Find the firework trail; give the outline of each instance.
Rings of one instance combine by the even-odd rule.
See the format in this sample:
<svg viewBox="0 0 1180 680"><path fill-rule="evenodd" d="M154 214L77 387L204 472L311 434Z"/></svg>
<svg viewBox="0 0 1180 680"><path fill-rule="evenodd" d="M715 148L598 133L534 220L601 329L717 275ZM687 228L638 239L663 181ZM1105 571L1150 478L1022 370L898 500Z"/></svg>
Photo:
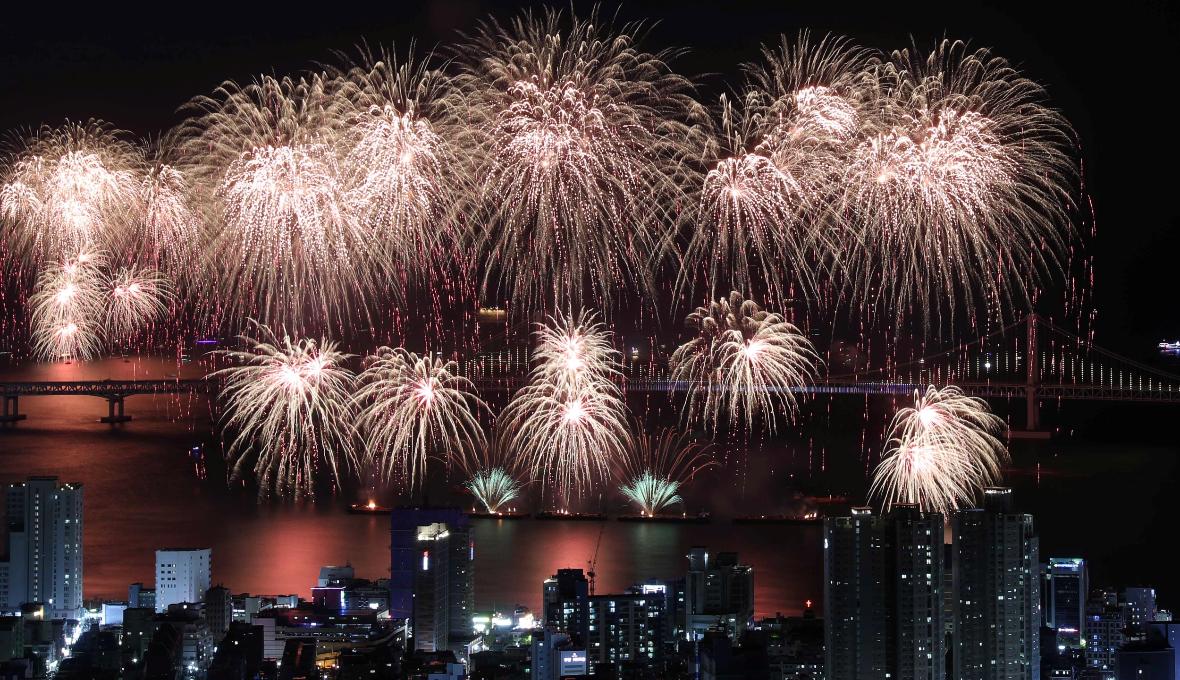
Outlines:
<svg viewBox="0 0 1180 680"><path fill-rule="evenodd" d="M355 397L361 411L358 423L367 443L370 460L379 467L386 479L399 478L411 489L424 480L428 458L436 457L466 469L487 446L487 441L477 417L479 409L488 407L475 394L475 387L468 379L458 375L456 363L428 356L420 356L400 348L383 347L367 360L368 366L360 376L361 387Z"/></svg>
<svg viewBox="0 0 1180 680"><path fill-rule="evenodd" d="M559 501L567 504L598 480L604 479L631 446L631 436L626 423L626 407L619 387L612 379L620 374L619 353L610 347L608 333L593 315L583 311L576 315L561 315L551 318L551 326L541 326L537 333L538 345L533 358L537 364L530 375L530 383L516 394L497 419L498 445L512 457L514 468L530 479L551 481Z"/></svg>
<svg viewBox="0 0 1180 680"><path fill-rule="evenodd" d="M957 508L972 505L982 488L1000 482L1002 465L1009 459L1006 448L997 436L1005 430L1002 420L990 412L984 400L966 396L954 385L939 390L930 385L924 395L915 393L915 406L898 411L891 424L888 449L874 472L869 495L881 498L886 509L895 504L917 504L924 510L948 515Z"/></svg>
<svg viewBox="0 0 1180 680"><path fill-rule="evenodd" d="M220 423L233 439L225 454L234 462L231 480L240 479L243 469L252 463L258 481L260 500L270 495L303 497L313 495L318 469L326 466L334 484L340 486L340 467L357 467L354 401L355 376L343 363L351 356L337 351L336 344L326 339L294 339L286 335L280 340L268 326L252 322L254 336L240 336L250 349L223 351L236 365L216 371L210 377L224 381L218 398L223 412Z"/></svg>
<svg viewBox="0 0 1180 680"><path fill-rule="evenodd" d="M344 98L332 95L321 74L297 80L264 76L245 86L225 82L212 97L200 97L190 106L198 111L180 130L182 156L193 164L183 171L204 192L200 201L206 208L205 271L207 303L231 321L247 314L289 327L320 327L349 320L357 307L366 312L379 260L372 250L377 247L371 231L350 211L342 166L343 156Z"/></svg>
<svg viewBox="0 0 1180 680"><path fill-rule="evenodd" d="M814 379L820 361L809 340L793 325L784 321L780 315L767 312L737 292L731 292L728 298L722 298L706 307L700 307L686 319L686 326L696 335L673 353L670 363L673 380L687 384L688 397L684 411L690 420L698 418L713 430L723 421L735 426L742 420L747 428L752 428L756 419L761 418L774 431L779 413L793 415L797 409L795 391Z"/></svg>
<svg viewBox="0 0 1180 680"><path fill-rule="evenodd" d="M151 324L166 314L175 297L169 279L157 270L133 266L118 269L106 282L106 301L102 325L108 340L126 341L149 328Z"/></svg>
<svg viewBox="0 0 1180 680"><path fill-rule="evenodd" d="M687 162L698 142L695 122L701 115L690 81L670 71L666 63L676 52L647 53L637 46L643 36L638 24L603 30L595 13L587 20L566 20L551 10L542 17L526 14L506 26L486 22L457 56L459 70L456 80L464 105L473 156L471 176L479 179L478 196L485 231L475 235L487 264L485 286L498 287L523 310L611 301L625 285L651 290L651 264L663 256L692 172Z"/></svg>
<svg viewBox="0 0 1180 680"><path fill-rule="evenodd" d="M348 151L344 163L343 178L349 208L374 236L384 259L397 263L406 274L424 276L439 268L436 257L454 257L464 235L454 212L471 189L452 146L459 133L452 108L450 80L442 71L428 68L425 61L415 62L412 47L408 58L403 62L393 53L383 49L375 53L363 46L354 61L340 55L345 65L331 70L336 94L346 103L347 126L344 139Z"/></svg>
<svg viewBox="0 0 1180 680"><path fill-rule="evenodd" d="M1072 231L1069 215L1077 170L1071 154L1073 132L1063 116L1047 106L1044 88L1019 74L1009 63L985 50L971 50L965 43L946 40L925 57L915 48L898 51L874 70L879 95L874 114L863 124L864 132L847 160L838 208L857 232L846 255L858 297L869 307L883 304L901 315L910 309L927 321L945 311L953 317L955 310L985 301L1003 308L1026 304L1046 276L1058 272L1061 255Z"/></svg>
<svg viewBox="0 0 1180 680"><path fill-rule="evenodd" d="M71 259L50 265L39 275L35 291L29 299L31 314L30 323L34 356L46 360L69 357L79 360L88 360L100 353L102 341L102 329L99 323L105 304L102 294L104 258L100 252L83 251Z"/></svg>
<svg viewBox="0 0 1180 680"><path fill-rule="evenodd" d="M680 488L702 470L716 464L707 454L707 447L700 446L687 437L670 428L664 428L658 435L644 434L638 438L620 470L623 477L620 490L625 497L639 507L642 514L652 516L672 505L683 502L679 492Z"/></svg>
<svg viewBox="0 0 1180 680"><path fill-rule="evenodd" d="M0 213L11 226L16 251L31 270L44 261L60 260L92 247L117 252L124 244L129 217L136 212L139 202L139 181L142 155L136 147L124 140L124 134L100 122L93 121L83 124L68 122L59 128L43 127L23 142L22 148L11 159L0 178Z"/></svg>
<svg viewBox="0 0 1180 680"><path fill-rule="evenodd" d="M710 295L723 285L749 289L766 287L773 299L784 300L793 286L812 296L828 259L835 256L839 218L830 208L833 190L848 149L860 132L862 111L866 105L865 70L869 53L842 38L827 36L815 42L803 31L794 42L783 37L777 50L763 48L764 66L746 66L748 84L736 102L725 96L721 97L720 123L705 154L709 168L701 188L696 228L690 233L686 261L705 264ZM691 271L681 271L682 284Z"/></svg>

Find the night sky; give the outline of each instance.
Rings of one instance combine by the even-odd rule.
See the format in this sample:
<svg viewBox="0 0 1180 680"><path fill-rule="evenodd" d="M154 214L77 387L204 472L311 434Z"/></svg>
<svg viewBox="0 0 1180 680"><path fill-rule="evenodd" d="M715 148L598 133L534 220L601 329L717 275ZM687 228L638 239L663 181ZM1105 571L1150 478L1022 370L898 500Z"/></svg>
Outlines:
<svg viewBox="0 0 1180 680"><path fill-rule="evenodd" d="M675 64L682 73L700 76L702 98L711 101L737 80L739 63L757 58L759 45L803 28L846 34L868 47L897 48L914 41L925 47L944 35L991 47L1048 87L1052 100L1074 124L1082 141L1086 183L1097 213L1098 238L1088 246L1096 255L1097 342L1132 355L1162 338L1180 338L1176 276L1179 207L1176 194L1180 142L1172 106L1176 82L1177 8L1164 2L1123 1L1104 5L1102 11L1083 10L1081 4L947 2L943 3L881 2L864 6L827 0L820 2L628 2L617 13L622 20L658 20L646 45L653 50L675 45L691 50ZM138 9L65 11L45 3L5 9L0 26L0 130L11 130L69 119L101 118L140 135L156 135L181 120L177 109L194 95L208 93L224 79L247 80L259 73L289 74L367 39L372 45L417 41L423 49L450 42L490 13L505 20L530 3L439 0L427 3L384 3L378 8L354 8L345 3L320 3L305 11L286 4L264 11L244 2L233 5L159 3ZM583 14L591 4L574 3Z"/></svg>

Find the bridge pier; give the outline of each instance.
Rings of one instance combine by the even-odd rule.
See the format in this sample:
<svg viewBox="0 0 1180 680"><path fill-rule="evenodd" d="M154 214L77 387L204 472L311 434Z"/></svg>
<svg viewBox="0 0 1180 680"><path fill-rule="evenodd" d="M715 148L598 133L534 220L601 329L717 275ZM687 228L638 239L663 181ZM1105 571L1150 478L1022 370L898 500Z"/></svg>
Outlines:
<svg viewBox="0 0 1180 680"><path fill-rule="evenodd" d="M130 421L132 418L124 413L124 397L120 395L116 395L108 397L108 416L101 418L100 421L105 423L114 424Z"/></svg>
<svg viewBox="0 0 1180 680"><path fill-rule="evenodd" d="M13 394L8 396L7 394L3 396L3 407L0 413L0 424L14 423L18 421L26 419L27 415L19 413L19 408L18 395Z"/></svg>

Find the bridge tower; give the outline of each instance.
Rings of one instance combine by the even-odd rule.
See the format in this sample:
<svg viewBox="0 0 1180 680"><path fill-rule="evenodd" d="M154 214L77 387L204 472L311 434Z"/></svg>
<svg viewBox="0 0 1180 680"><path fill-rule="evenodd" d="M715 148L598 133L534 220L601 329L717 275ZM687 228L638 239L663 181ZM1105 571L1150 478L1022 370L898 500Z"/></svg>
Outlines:
<svg viewBox="0 0 1180 680"><path fill-rule="evenodd" d="M1039 362L1037 347L1037 335L1038 315L1033 312L1027 316L1026 375L1026 430L1033 432L1040 431L1038 395L1040 383Z"/></svg>
<svg viewBox="0 0 1180 680"><path fill-rule="evenodd" d="M2 394L3 406L0 412L0 424L9 423L14 423L27 417L25 414L19 413L19 403L17 394Z"/></svg>

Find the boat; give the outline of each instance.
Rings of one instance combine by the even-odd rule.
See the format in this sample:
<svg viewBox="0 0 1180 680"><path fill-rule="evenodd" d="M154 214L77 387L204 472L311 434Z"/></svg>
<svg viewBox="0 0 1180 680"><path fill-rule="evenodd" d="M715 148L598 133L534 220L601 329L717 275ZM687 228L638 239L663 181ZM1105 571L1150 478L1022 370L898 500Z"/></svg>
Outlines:
<svg viewBox="0 0 1180 680"><path fill-rule="evenodd" d="M1170 342L1162 341L1158 344L1158 348L1162 351L1180 352L1180 341Z"/></svg>
<svg viewBox="0 0 1180 680"><path fill-rule="evenodd" d="M751 515L735 517L732 521L735 524L774 524L797 525L813 525L823 522L818 513L812 512L801 515L772 514L762 515Z"/></svg>
<svg viewBox="0 0 1180 680"><path fill-rule="evenodd" d="M538 512L534 515L535 519L542 520L586 521L604 521L608 518L605 513L588 513L554 510Z"/></svg>
<svg viewBox="0 0 1180 680"><path fill-rule="evenodd" d="M527 519L533 516L532 512L527 512L515 510L506 510L502 512L480 512L473 510L465 514L472 519Z"/></svg>
<svg viewBox="0 0 1180 680"><path fill-rule="evenodd" d="M351 514L374 515L388 515L392 513L392 508L378 505L375 501L371 500L366 503L359 503L351 504L348 510Z"/></svg>
<svg viewBox="0 0 1180 680"><path fill-rule="evenodd" d="M702 512L695 514L653 514L625 515L617 516L617 520L623 522L677 523L698 524L705 524L711 522L711 515L707 512Z"/></svg>

